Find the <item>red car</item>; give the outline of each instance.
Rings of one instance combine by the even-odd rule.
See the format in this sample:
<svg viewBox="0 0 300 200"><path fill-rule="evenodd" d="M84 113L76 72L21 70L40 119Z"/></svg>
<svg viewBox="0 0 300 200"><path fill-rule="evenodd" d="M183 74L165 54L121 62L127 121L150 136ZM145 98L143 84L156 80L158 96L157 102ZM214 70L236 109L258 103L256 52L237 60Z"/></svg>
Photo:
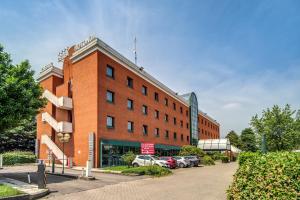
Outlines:
<svg viewBox="0 0 300 200"><path fill-rule="evenodd" d="M163 156L165 157L160 157L160 160L163 160L167 162L167 166L171 169L175 169L177 166L177 162L173 157L169 156Z"/></svg>

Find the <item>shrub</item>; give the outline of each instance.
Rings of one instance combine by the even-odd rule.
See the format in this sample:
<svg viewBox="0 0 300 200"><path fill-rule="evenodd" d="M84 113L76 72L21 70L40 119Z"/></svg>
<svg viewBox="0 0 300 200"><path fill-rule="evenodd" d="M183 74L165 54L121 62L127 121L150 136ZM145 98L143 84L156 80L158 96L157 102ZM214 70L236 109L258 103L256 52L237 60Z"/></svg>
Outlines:
<svg viewBox="0 0 300 200"><path fill-rule="evenodd" d="M26 163L32 163L36 162L36 157L32 152L14 151L12 152L7 152L2 154L3 156L3 165L12 165Z"/></svg>
<svg viewBox="0 0 300 200"><path fill-rule="evenodd" d="M215 152L210 155L212 159L216 161L216 160L220 160L223 155L223 154L219 152Z"/></svg>
<svg viewBox="0 0 300 200"><path fill-rule="evenodd" d="M203 150L196 147L196 146L189 145L186 145L182 146L180 151L179 154L181 156L188 156L192 155L194 156L203 157L205 154Z"/></svg>
<svg viewBox="0 0 300 200"><path fill-rule="evenodd" d="M172 173L169 169L154 165L152 166L145 166L130 168L126 169L121 172L124 174L129 174L146 175L154 176L158 177L167 175Z"/></svg>
<svg viewBox="0 0 300 200"><path fill-rule="evenodd" d="M22 194L22 192L8 185L0 184L0 199L7 197L14 196Z"/></svg>
<svg viewBox="0 0 300 200"><path fill-rule="evenodd" d="M239 159L240 164L239 168L235 174L233 182L227 191L227 199L231 200L236 199L298 199L300 192L300 155L296 153L286 152L276 152L263 155L258 153L250 154L243 154Z"/></svg>
<svg viewBox="0 0 300 200"><path fill-rule="evenodd" d="M210 156L206 155L203 157L203 164L206 165L215 165L214 161Z"/></svg>
<svg viewBox="0 0 300 200"><path fill-rule="evenodd" d="M220 158L223 164L224 163L228 163L229 161L229 157L225 155L222 155Z"/></svg>
<svg viewBox="0 0 300 200"><path fill-rule="evenodd" d="M135 155L132 151L128 151L128 152L121 156L122 161L128 166L128 167L132 165L132 163L134 160L136 156Z"/></svg>
<svg viewBox="0 0 300 200"><path fill-rule="evenodd" d="M258 152L243 152L239 154L238 159L239 165L243 165L246 161L251 161L257 159L258 159L258 158L261 154Z"/></svg>

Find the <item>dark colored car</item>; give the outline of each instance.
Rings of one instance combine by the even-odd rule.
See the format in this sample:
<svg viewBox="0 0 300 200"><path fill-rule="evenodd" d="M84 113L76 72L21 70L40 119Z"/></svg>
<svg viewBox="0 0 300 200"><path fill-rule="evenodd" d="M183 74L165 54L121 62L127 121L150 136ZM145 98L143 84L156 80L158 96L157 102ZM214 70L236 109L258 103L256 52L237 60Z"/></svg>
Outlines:
<svg viewBox="0 0 300 200"><path fill-rule="evenodd" d="M160 157L160 160L165 160L167 162L167 166L171 169L175 169L177 166L177 162L174 158L169 156L164 156L166 157Z"/></svg>
<svg viewBox="0 0 300 200"><path fill-rule="evenodd" d="M192 167L197 166L199 166L200 162L200 159L196 156L184 156L184 158L189 160L191 164Z"/></svg>

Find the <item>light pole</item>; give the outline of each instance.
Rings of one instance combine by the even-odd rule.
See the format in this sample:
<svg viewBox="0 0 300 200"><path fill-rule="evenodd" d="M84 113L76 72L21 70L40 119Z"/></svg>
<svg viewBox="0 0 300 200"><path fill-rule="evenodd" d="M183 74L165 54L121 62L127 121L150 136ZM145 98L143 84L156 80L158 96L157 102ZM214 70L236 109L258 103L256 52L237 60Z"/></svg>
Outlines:
<svg viewBox="0 0 300 200"><path fill-rule="evenodd" d="M63 165L62 170L62 174L64 174L64 162L65 164L64 159L65 161L64 154L64 149L65 143L69 142L70 138L70 134L68 133L58 133L58 135L57 135L59 139L60 143L61 142L63 146L63 162L62 160Z"/></svg>

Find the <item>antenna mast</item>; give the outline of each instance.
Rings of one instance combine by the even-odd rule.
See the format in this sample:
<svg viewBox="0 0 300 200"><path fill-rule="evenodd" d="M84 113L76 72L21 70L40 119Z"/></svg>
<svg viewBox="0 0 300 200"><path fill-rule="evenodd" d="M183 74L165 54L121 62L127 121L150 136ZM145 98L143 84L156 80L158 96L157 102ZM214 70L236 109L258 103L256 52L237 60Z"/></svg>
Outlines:
<svg viewBox="0 0 300 200"><path fill-rule="evenodd" d="M137 65L137 52L136 45L137 41L135 36L134 41L134 47L135 61L135 65Z"/></svg>

